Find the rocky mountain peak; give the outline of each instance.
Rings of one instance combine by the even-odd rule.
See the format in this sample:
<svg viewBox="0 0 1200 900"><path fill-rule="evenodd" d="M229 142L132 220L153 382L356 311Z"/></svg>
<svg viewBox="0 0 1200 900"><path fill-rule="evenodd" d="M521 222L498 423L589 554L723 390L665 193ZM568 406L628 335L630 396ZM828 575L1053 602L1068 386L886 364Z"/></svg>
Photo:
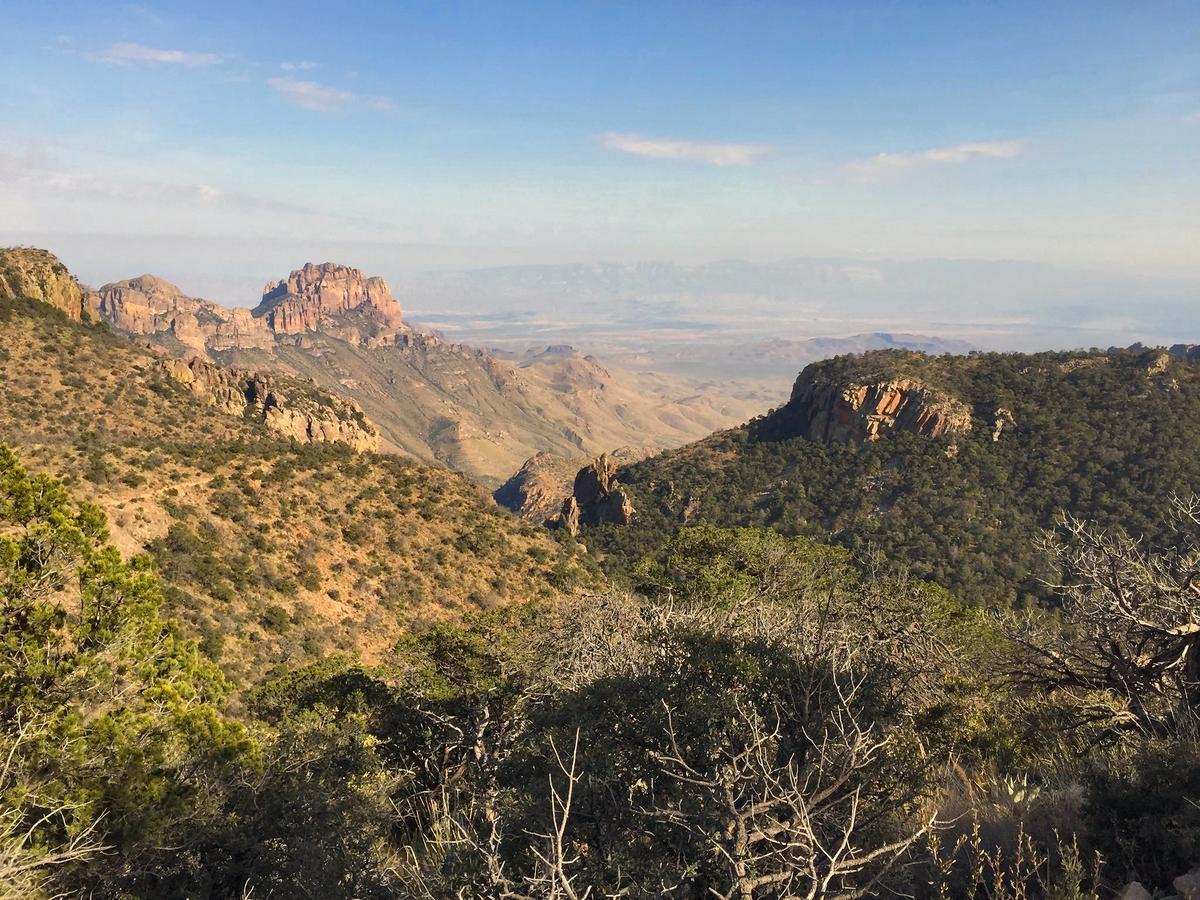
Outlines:
<svg viewBox="0 0 1200 900"><path fill-rule="evenodd" d="M74 321L82 321L86 316L86 306L83 290L61 261L49 251L32 248L17 247L13 248L0 248L0 297L9 298L24 297L42 302L59 309Z"/></svg>
<svg viewBox="0 0 1200 900"><path fill-rule="evenodd" d="M286 280L271 282L265 286L261 302L253 311L254 316L265 320L268 328L277 334L290 334L350 327L367 330L366 338L385 337L389 331L393 336L402 323L401 306L392 297L386 281L378 276L368 277L360 270L334 263L308 264L293 271Z"/></svg>

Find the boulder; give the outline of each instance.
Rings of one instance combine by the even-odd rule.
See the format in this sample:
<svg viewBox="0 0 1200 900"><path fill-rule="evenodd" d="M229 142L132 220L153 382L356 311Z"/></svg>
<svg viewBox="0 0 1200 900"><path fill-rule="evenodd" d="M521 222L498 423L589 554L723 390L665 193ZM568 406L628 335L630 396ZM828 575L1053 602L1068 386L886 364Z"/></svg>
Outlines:
<svg viewBox="0 0 1200 900"><path fill-rule="evenodd" d="M1152 894L1139 882L1134 881L1126 885L1116 896L1116 900L1153 900Z"/></svg>

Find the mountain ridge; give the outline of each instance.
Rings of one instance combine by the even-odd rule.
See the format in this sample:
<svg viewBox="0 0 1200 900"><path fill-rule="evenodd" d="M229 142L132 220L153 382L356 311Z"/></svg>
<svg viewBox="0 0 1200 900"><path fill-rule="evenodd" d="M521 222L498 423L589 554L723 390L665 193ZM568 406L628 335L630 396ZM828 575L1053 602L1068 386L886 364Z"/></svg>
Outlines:
<svg viewBox="0 0 1200 900"><path fill-rule="evenodd" d="M740 420L752 410L751 401L721 394L713 383L611 369L593 358L559 346L535 356L510 361L418 331L405 322L385 280L336 263L308 264L281 280L266 283L260 304L252 310L228 307L188 295L173 284L149 275L108 284L87 295L96 316L120 330L147 340L175 356L197 355L236 369L275 371L310 381L359 405L380 433L380 448L460 469L491 488L499 485L528 458L539 452L588 457L634 442L674 446Z"/></svg>

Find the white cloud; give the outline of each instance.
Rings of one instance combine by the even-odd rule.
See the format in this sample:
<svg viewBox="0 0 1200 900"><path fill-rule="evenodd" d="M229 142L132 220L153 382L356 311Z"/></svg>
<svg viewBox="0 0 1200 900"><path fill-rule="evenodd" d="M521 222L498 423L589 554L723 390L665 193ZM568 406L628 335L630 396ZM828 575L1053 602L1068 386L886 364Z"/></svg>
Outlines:
<svg viewBox="0 0 1200 900"><path fill-rule="evenodd" d="M1200 124L1200 111L1198 111L1182 116L1182 122L1189 124Z"/></svg>
<svg viewBox="0 0 1200 900"><path fill-rule="evenodd" d="M317 67L317 63L312 61L301 61L297 62L281 62L279 68L285 71L304 71L313 69Z"/></svg>
<svg viewBox="0 0 1200 900"><path fill-rule="evenodd" d="M874 183L897 177L919 168L943 165L957 165L983 159L1000 159L1016 157L1024 151L1025 143L1019 140L1004 140L1002 141L965 143L910 153L884 153L865 159L852 162L841 167L842 174L853 181L864 183Z"/></svg>
<svg viewBox="0 0 1200 900"><path fill-rule="evenodd" d="M118 43L111 45L106 51L92 57L100 61L117 64L148 63L156 63L178 65L193 67L220 64L223 60L218 54L170 49L153 48L134 43Z"/></svg>
<svg viewBox="0 0 1200 900"><path fill-rule="evenodd" d="M602 136L603 147L622 152L656 159L693 161L721 167L732 166L749 166L774 149L772 145L743 143L708 143L666 138L645 137L637 134L611 132Z"/></svg>
<svg viewBox="0 0 1200 900"><path fill-rule="evenodd" d="M331 112L340 110L353 105L360 104L376 110L387 111L395 109L394 101L390 98L381 96L366 96L314 82L296 79L291 77L276 77L268 80L268 85L274 90L281 94L292 104L303 109L320 112Z"/></svg>

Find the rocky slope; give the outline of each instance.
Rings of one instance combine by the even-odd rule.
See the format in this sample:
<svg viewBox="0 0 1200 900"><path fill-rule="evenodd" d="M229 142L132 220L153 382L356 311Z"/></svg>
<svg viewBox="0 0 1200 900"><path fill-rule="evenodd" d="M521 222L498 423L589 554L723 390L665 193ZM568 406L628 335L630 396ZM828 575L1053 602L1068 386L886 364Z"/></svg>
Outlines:
<svg viewBox="0 0 1200 900"><path fill-rule="evenodd" d="M269 430L300 443L340 443L358 451L375 451L379 449L379 435L373 425L365 419L360 408L351 401L319 391L312 386L284 376L248 372L216 366L198 357L189 360L169 359L160 361L160 368L173 380L188 387L193 395L228 413L262 421Z"/></svg>
<svg viewBox="0 0 1200 900"><path fill-rule="evenodd" d="M513 511L522 518L541 523L560 513L564 501L572 492L574 478L584 462L580 459L567 459L548 452L539 452L527 460L518 471L492 493L497 503Z"/></svg>
<svg viewBox="0 0 1200 900"><path fill-rule="evenodd" d="M0 299L27 298L34 299L60 310L72 320L78 322L89 316L83 290L64 265L49 251L30 248L0 248Z"/></svg>
<svg viewBox="0 0 1200 900"><path fill-rule="evenodd" d="M112 331L79 324L41 301L0 299L0 441L12 445L32 468L67 480L75 492L104 508L116 543L125 554L149 553L163 576L170 608L242 684L252 684L280 665L291 666L339 649L377 660L411 626L518 599L553 598L577 582L591 582L591 565L578 548L508 514L461 474L392 456L353 452L341 443L303 443L281 439L270 409L304 409L303 386L276 375L263 379L210 370L207 363L166 363L145 346ZM320 428L320 414L300 419L306 433Z"/></svg>
<svg viewBox="0 0 1200 900"><path fill-rule="evenodd" d="M415 331L403 321L401 308L382 279L345 266L307 264L280 281L268 283L255 310L231 309L190 296L167 282L147 275L101 287L92 300L101 317L119 330L143 337L181 359L197 353L227 366L247 371L281 373L304 379L356 403L379 431L380 449L447 464L493 488L538 451L582 459L626 444L678 445L745 418L755 409L752 401L723 396L718 386L648 373L613 370L569 347L556 347L512 361Z"/></svg>
<svg viewBox="0 0 1200 900"><path fill-rule="evenodd" d="M527 520L542 523L552 520L557 524L565 523L562 515L567 499L576 496L576 505L588 501L588 495L575 496L575 489L578 477L584 472L603 466L605 471L614 471L616 466L629 464L649 458L659 451L649 447L623 447L590 462L579 459L568 459L544 452L534 455L493 494L494 500ZM567 520L578 519L577 515L568 513ZM606 484L611 486L611 477Z"/></svg>

